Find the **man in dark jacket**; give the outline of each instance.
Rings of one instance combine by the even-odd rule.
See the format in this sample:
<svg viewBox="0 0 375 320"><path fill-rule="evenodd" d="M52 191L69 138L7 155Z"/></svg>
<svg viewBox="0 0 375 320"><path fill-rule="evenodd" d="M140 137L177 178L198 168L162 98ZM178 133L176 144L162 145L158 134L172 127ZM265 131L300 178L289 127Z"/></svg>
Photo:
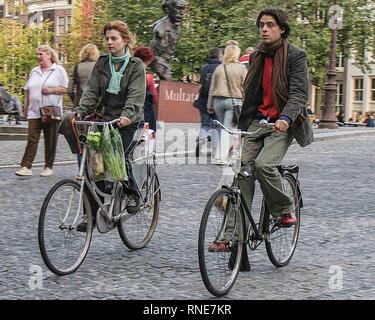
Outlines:
<svg viewBox="0 0 375 320"><path fill-rule="evenodd" d="M200 89L198 99L193 102L194 106L199 109L201 120L200 132L197 141L196 156L199 157L199 147L209 139L208 132L210 129L210 121L214 118L214 114L207 113L207 105L212 76L217 67L222 63L223 53L222 48L214 48L210 50L210 57L207 64L206 64L201 68L200 81Z"/></svg>
<svg viewBox="0 0 375 320"><path fill-rule="evenodd" d="M303 148L313 141L313 135L305 104L308 98L308 77L307 58L304 51L288 43L287 38L290 32L290 27L288 23L286 13L281 9L269 7L259 13L256 23L260 33L261 41L256 50L251 54L249 70L244 83L245 96L239 121L238 128L244 131L258 132L251 136L247 136L243 147L242 162L246 167L252 167L260 184L261 189L265 198L267 209L277 221L275 222L281 227L290 227L297 222L293 200L283 191L282 179L277 167L284 157L294 137ZM246 178L240 176L239 181L240 188L249 209L251 209L254 193L254 179L252 174ZM240 271L250 271L246 248L242 252ZM209 251L216 251L227 250L225 243L215 242L209 246ZM225 233L230 234L234 225L234 217L229 216ZM259 124L263 118L275 124L274 128L264 128ZM232 250L228 266L232 270L236 254L236 250Z"/></svg>
<svg viewBox="0 0 375 320"><path fill-rule="evenodd" d="M293 200L283 191L282 179L277 167L284 157L294 137L303 148L313 142L313 134L311 124L308 119L306 104L308 97L308 75L307 58L304 51L288 43L287 38L290 32L290 28L285 11L278 8L268 7L259 13L256 23L260 33L261 41L256 50L251 56L251 62L244 86L245 92L243 107L238 126L242 130L253 132L261 128L258 133L253 136L247 137L244 146L242 160L244 164L249 164L255 168L256 175L265 198L268 211L278 220L280 227L289 227L297 222ZM253 185L248 177L240 180L240 188L247 201L248 207L251 208L254 190ZM263 118L276 124L274 128L262 128L259 123Z"/></svg>

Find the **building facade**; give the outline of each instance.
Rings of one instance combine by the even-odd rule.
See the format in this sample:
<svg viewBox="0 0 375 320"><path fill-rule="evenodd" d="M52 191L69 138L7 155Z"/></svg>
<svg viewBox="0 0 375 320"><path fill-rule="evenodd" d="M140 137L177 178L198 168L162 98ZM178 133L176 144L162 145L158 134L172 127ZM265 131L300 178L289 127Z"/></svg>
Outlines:
<svg viewBox="0 0 375 320"><path fill-rule="evenodd" d="M72 23L72 0L25 0L21 1L0 1L0 17L16 19L28 25L37 24L47 20L51 21L51 31L54 35L53 43L60 53L64 35L69 32L70 32ZM60 56L61 62L66 62L64 57Z"/></svg>
<svg viewBox="0 0 375 320"><path fill-rule="evenodd" d="M371 70L362 71L353 59L348 59L345 75L345 88L344 92L345 96L345 118L348 119L354 111L362 115L366 112L370 112L375 115L375 63L372 52L367 53L367 58L370 63Z"/></svg>

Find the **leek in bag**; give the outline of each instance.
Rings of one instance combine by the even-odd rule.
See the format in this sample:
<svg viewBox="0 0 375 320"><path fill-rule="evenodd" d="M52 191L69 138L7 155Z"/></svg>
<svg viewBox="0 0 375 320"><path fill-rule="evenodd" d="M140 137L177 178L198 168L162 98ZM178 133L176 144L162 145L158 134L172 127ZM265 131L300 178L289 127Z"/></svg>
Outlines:
<svg viewBox="0 0 375 320"><path fill-rule="evenodd" d="M124 151L121 136L118 129L114 129L112 125L105 125L104 129L101 143L101 147L103 155L105 167L107 171L114 180L126 180L128 179L126 171Z"/></svg>

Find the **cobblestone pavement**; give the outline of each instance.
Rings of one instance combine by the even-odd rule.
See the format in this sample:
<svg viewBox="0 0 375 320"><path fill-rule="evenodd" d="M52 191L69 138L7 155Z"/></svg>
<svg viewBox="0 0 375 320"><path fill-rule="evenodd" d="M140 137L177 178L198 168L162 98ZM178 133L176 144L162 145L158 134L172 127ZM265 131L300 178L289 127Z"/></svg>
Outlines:
<svg viewBox="0 0 375 320"><path fill-rule="evenodd" d="M0 220L0 299L214 299L205 288L199 273L197 250L198 229L202 212L208 197L218 185L222 168L214 165L160 164L158 168L163 193L160 211L160 218L155 235L147 247L138 251L131 251L124 246L116 230L103 235L94 230L92 245L86 259L78 271L65 277L59 277L50 272L41 260L37 240L37 226L39 210L44 197L51 186L57 181L76 174L77 168L74 164L56 167L56 174L48 178L39 178L40 168L35 168L33 178L19 178L14 175L15 168L0 168L0 191L1 197ZM374 158L375 150L374 135L362 136L318 142L304 149L293 144L284 162L300 164L301 169L300 178L302 185L305 206L302 211L300 240L293 259L288 266L278 269L272 265L268 259L264 245L250 255L252 271L248 273L241 273L233 289L224 299L375 299L375 278L374 274L375 256L374 242L375 214L375 165ZM43 274L42 287L32 290L32 274L30 270L34 266L42 267ZM11 142L20 153L11 155L2 149L3 156L19 160L26 142ZM336 281L342 274L342 286Z"/></svg>

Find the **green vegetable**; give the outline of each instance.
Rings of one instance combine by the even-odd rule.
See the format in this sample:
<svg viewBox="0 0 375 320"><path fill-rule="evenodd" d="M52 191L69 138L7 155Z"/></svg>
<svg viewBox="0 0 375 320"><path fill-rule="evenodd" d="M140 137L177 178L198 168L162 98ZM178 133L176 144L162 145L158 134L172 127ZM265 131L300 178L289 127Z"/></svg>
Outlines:
<svg viewBox="0 0 375 320"><path fill-rule="evenodd" d="M105 126L101 141L101 150L102 150L105 167L106 169L113 179L118 180L127 180L127 176L125 164L125 158L124 153L121 136L118 130L109 126Z"/></svg>
<svg viewBox="0 0 375 320"><path fill-rule="evenodd" d="M87 136L87 141L89 145L89 148L96 151L100 151L101 148L102 134L100 131L96 132L90 131Z"/></svg>

